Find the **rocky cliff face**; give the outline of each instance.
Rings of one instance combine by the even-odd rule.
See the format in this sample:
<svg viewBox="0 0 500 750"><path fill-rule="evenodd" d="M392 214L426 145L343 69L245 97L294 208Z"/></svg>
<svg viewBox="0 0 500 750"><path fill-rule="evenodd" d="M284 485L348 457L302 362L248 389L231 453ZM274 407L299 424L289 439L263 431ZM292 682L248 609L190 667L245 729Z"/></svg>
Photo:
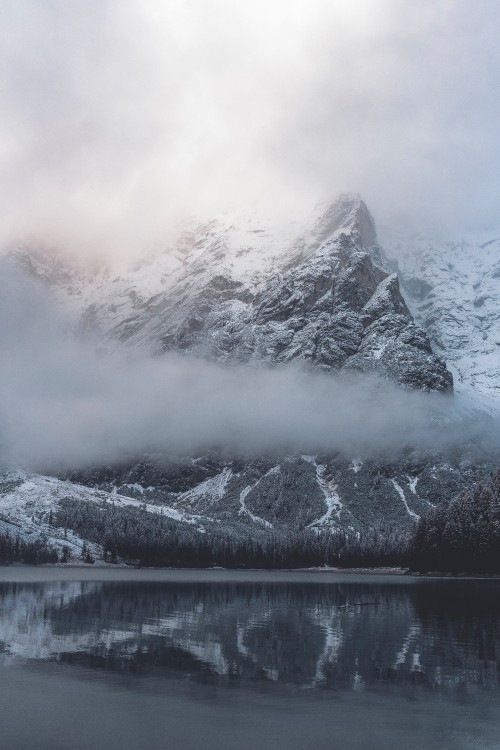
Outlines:
<svg viewBox="0 0 500 750"><path fill-rule="evenodd" d="M452 389L452 377L443 360L433 354L428 337L415 323L402 297L397 276L384 269L381 251L377 244L374 222L362 200L354 196L342 196L337 202L319 212L305 232L294 240L260 236L265 230L252 229L259 237L253 267L245 256L253 254L254 247L239 244L234 228L215 224L198 228L190 239L195 254L187 252L185 235L178 243L176 253L188 253L184 263L165 279L165 291L147 296L132 279L114 289L99 289L100 304L85 300L82 316L84 328L155 354L175 350L222 362L257 362L269 365L288 362L299 357L324 370L352 370L377 373L402 385L430 390L446 391Z"/></svg>

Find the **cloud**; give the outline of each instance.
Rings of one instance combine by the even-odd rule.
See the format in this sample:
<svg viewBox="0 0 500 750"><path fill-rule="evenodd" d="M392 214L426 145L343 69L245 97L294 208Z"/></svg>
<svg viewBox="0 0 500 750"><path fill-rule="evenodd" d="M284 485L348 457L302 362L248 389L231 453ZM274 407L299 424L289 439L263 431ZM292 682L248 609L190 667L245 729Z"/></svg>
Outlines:
<svg viewBox="0 0 500 750"><path fill-rule="evenodd" d="M452 397L400 389L386 382L360 376L338 377L311 371L297 364L280 368L228 367L177 355L132 361L121 355L98 355L94 350L65 333L67 320L45 295L43 289L18 276L12 278L0 300L0 457L3 462L43 471L133 459L145 452L194 456L214 447L232 454L340 452L346 455L399 455L404 446L447 451L466 441L479 441L476 448L484 458L486 450L498 450L500 445L498 423L464 419L456 413Z"/></svg>
<svg viewBox="0 0 500 750"><path fill-rule="evenodd" d="M249 4L220 0L73 0L6 0L0 8L0 60L4 71L0 98L1 242L29 234L78 252L129 255L164 239L173 220L187 213L204 216L233 203L245 208L256 201L289 216L342 190L360 190L376 217L384 220L411 219L418 224L443 223L461 228L497 222L500 150L497 134L500 104L495 94L500 67L497 37L500 9L488 0L431 0L415 3L408 0L256 0Z"/></svg>

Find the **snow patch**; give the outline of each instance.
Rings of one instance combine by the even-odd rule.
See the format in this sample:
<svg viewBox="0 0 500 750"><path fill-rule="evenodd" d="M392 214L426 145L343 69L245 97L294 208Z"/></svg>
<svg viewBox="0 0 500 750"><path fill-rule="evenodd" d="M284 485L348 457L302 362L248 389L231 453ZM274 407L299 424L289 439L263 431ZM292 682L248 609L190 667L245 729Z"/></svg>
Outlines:
<svg viewBox="0 0 500 750"><path fill-rule="evenodd" d="M400 497L403 503L408 514L417 521L420 519L420 516L410 509L406 500L404 492L400 485L393 479L390 479L393 485Z"/></svg>
<svg viewBox="0 0 500 750"><path fill-rule="evenodd" d="M408 475L407 474L407 478L410 490L413 494L417 495L416 488L419 478L420 477L412 477Z"/></svg>
<svg viewBox="0 0 500 750"><path fill-rule="evenodd" d="M316 472L316 480L323 494L327 509L323 516L309 524L307 528L318 528L332 525L334 515L338 521L343 506L334 480L326 481L323 476L326 470L325 466L317 463L314 457L308 456L302 456L305 460L314 465Z"/></svg>
<svg viewBox="0 0 500 750"><path fill-rule="evenodd" d="M245 500L248 495L252 489L252 486L246 486L241 492L239 497L240 505L239 515L248 515L252 521L262 524L267 528L273 528L271 523L264 519L252 513L245 504Z"/></svg>
<svg viewBox="0 0 500 750"><path fill-rule="evenodd" d="M219 502L224 496L227 485L232 475L231 469L225 468L221 473L202 482L191 490L181 494L178 500L190 504L202 500L210 502L212 504Z"/></svg>
<svg viewBox="0 0 500 750"><path fill-rule="evenodd" d="M350 468L355 472L353 473L357 474L361 468L363 464L363 462L359 459L355 459L351 461Z"/></svg>

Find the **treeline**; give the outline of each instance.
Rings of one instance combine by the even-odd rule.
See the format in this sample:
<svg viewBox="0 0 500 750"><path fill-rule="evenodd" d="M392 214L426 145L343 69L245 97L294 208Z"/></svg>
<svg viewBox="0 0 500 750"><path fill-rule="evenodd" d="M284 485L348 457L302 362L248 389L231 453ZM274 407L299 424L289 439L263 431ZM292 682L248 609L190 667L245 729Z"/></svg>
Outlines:
<svg viewBox="0 0 500 750"><path fill-rule="evenodd" d="M400 565L407 549L408 539L390 530L371 530L363 534L318 534L310 530L300 532L284 531L256 533L254 528L246 534L240 529L221 529L215 524L205 533L201 533L196 527L136 508L117 508L109 505L103 506L66 499L52 519L56 526L72 529L83 538L103 545L105 558L112 563L119 558L136 561L141 565L150 566L199 567L218 566L236 568L288 568L326 566L360 567L377 565L386 566Z"/></svg>
<svg viewBox="0 0 500 750"><path fill-rule="evenodd" d="M500 572L500 469L491 478L462 493L448 504L439 506L420 519L413 533L404 534L400 530L387 528L348 533L344 531L333 534L319 534L310 530L299 531L286 530L258 533L254 528L246 535L239 529L222 529L216 525L203 534L192 526L134 508L103 507L66 500L54 520L57 525L71 528L84 538L102 544L107 558L112 562L119 558L137 561L140 565L196 567L219 565L225 567L286 568L331 566L340 567L362 567L399 566L422 572Z"/></svg>
<svg viewBox="0 0 500 750"><path fill-rule="evenodd" d="M396 529L374 529L358 532L317 533L311 530L296 531L282 530L270 532L253 528L246 532L243 526L225 527L215 523L203 533L197 527L134 507L127 508L81 502L69 499L61 501L59 510L51 515L51 523L56 527L74 530L83 539L102 545L105 559L112 563L122 559L146 566L255 568L348 567L404 567L415 571L500 573L500 469L490 479L461 494L448 504L439 506L420 519L413 533L405 534ZM31 563L68 562L69 550L63 550L60 560L56 550L48 548L43 540L27 541L3 533L0 537L0 561ZM93 559L85 544L81 560L92 564Z"/></svg>
<svg viewBox="0 0 500 750"><path fill-rule="evenodd" d="M59 556L57 550L48 547L42 539L37 539L33 541L22 540L19 536L12 537L9 533L0 534L0 562L18 562L28 564L39 564L54 563L59 561Z"/></svg>
<svg viewBox="0 0 500 750"><path fill-rule="evenodd" d="M438 506L420 520L412 539L409 551L408 563L411 568L424 572L433 571L500 573L500 470L497 470L488 481L478 483L471 489L460 494L447 505Z"/></svg>

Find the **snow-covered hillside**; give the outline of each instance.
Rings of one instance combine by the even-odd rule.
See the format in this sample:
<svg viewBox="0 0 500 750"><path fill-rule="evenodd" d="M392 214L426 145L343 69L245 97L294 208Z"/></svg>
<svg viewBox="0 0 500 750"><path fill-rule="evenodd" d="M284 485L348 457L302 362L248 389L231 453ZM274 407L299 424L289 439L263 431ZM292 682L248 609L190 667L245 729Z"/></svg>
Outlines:
<svg viewBox="0 0 500 750"><path fill-rule="evenodd" d="M123 487L129 490L129 495L122 495L115 490L110 492L51 477L20 471L5 471L0 474L0 533L7 533L12 537L19 536L28 542L42 537L48 548L57 550L60 555L65 547L74 561L81 561L84 547L90 551L93 558L97 560L103 560L103 549L101 545L83 539L69 529L58 527L51 516L57 514L61 500L75 500L82 503L93 503L105 508L108 504L114 508L139 508L144 512L156 514L203 529L201 516L185 512L181 512L164 504L151 504L141 497L145 492L130 492L131 487Z"/></svg>
<svg viewBox="0 0 500 750"><path fill-rule="evenodd" d="M420 235L405 236L400 233L385 231L382 236L382 242L387 255L398 264L403 294L416 320L428 333L435 351L443 357L454 374L454 383L457 394L486 409L498 411L500 407L500 232L485 233L480 236L444 241Z"/></svg>

